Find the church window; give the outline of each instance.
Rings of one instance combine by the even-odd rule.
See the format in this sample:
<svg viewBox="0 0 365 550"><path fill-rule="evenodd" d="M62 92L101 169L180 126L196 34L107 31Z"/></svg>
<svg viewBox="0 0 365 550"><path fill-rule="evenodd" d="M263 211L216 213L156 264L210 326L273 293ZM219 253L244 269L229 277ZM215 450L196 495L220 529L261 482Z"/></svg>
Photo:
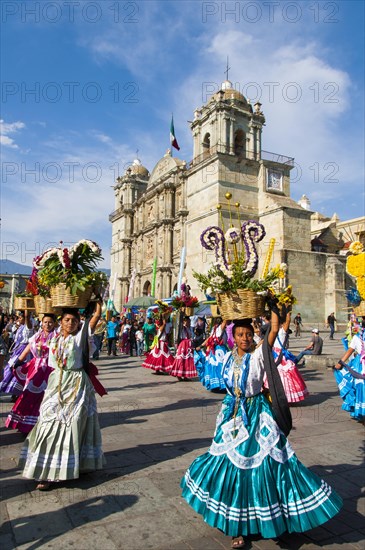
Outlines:
<svg viewBox="0 0 365 550"><path fill-rule="evenodd" d="M203 140L203 154L207 154L206 155L210 153L210 134L208 133L206 133Z"/></svg>
<svg viewBox="0 0 365 550"><path fill-rule="evenodd" d="M243 130L239 129L235 131L234 146L234 152L236 156L245 156L246 150L246 138L245 133Z"/></svg>

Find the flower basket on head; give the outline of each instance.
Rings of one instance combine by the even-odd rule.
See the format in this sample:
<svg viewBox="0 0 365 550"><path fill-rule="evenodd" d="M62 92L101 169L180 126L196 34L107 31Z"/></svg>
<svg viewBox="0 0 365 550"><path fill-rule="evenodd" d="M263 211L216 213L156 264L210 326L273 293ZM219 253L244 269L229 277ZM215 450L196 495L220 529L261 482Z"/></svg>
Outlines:
<svg viewBox="0 0 365 550"><path fill-rule="evenodd" d="M39 295L35 295L34 297L34 301L35 309L37 316L46 314L46 313L50 314L57 315L61 313L61 308L55 308L52 304L52 300L50 297L46 297Z"/></svg>
<svg viewBox="0 0 365 550"><path fill-rule="evenodd" d="M281 264L269 270L269 264L272 252L270 246L261 278L254 278L258 267L258 254L255 245L264 238L266 233L263 225L253 220L243 223L240 229L231 226L225 233L221 228L216 226L210 227L203 231L200 238L202 246L206 249L215 253L215 261L206 274L193 271L193 275L197 280L201 290L205 293L216 295L216 300L223 320L231 320L257 317L263 314L265 309L265 299L268 289L285 277L287 264ZM226 198L230 200L231 194L227 193Z"/></svg>
<svg viewBox="0 0 365 550"><path fill-rule="evenodd" d="M222 318L228 320L250 318L254 318L263 315L265 308L265 301L264 297L257 294L253 290L245 289L237 289L237 292L229 292L218 294L217 299Z"/></svg>
<svg viewBox="0 0 365 550"><path fill-rule="evenodd" d="M16 296L14 299L14 309L16 310L25 311L23 310L33 311L35 310L34 301L33 297Z"/></svg>
<svg viewBox="0 0 365 550"><path fill-rule="evenodd" d="M95 270L96 264L102 259L100 247L92 241L83 239L69 248L64 247L61 240L59 248L51 248L38 257L34 259L33 264L36 275L33 279L33 283L36 282L39 288L48 290L47 294L38 292L46 297L50 294L53 308L86 308L94 289L99 295L107 281L105 273Z"/></svg>
<svg viewBox="0 0 365 550"><path fill-rule="evenodd" d="M59 283L59 284L51 288L51 300L53 308L85 308L89 302L92 292L92 288L88 287L83 290L77 289L75 294L71 294L71 289L67 287L65 283Z"/></svg>
<svg viewBox="0 0 365 550"><path fill-rule="evenodd" d="M174 296L170 304L177 309L181 309L185 315L190 316L194 315L194 308L199 307L199 302L198 298L190 295L190 288L184 283L181 287L181 294Z"/></svg>

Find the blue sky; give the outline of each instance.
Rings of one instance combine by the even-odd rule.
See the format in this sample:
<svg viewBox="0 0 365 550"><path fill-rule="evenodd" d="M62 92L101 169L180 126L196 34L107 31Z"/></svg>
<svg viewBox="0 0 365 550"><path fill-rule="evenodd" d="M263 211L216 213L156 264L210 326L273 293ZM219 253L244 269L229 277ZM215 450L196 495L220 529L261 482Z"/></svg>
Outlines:
<svg viewBox="0 0 365 550"><path fill-rule="evenodd" d="M260 99L266 120L263 136L263 150L295 157L291 195L297 201L304 192L311 199L312 209L330 216L336 211L341 220L364 215L364 37L364 3L360 1L313 2L119 1L34 1L2 0L1 5L2 37L1 143L2 169L2 258L30 264L32 257L49 244L62 240L69 244L83 238L95 239L104 249L104 265L108 267L112 228L107 216L114 210L113 182L138 155L150 172L169 146L170 112L174 113L175 130L181 149L177 155L188 161L192 158L192 141L188 120L192 120L194 110L207 100L209 90L217 90L223 80L227 56L230 64L230 81L253 102Z"/></svg>

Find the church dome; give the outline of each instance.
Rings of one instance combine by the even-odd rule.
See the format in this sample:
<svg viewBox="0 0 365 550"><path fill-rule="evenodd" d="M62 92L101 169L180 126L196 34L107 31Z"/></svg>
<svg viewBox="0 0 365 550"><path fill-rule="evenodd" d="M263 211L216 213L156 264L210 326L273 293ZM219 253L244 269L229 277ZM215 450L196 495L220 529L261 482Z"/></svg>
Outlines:
<svg viewBox="0 0 365 550"><path fill-rule="evenodd" d="M222 83L220 91L216 92L212 97L211 100L214 98L215 101L224 100L234 100L244 105L248 110L252 111L252 107L247 99L243 95L242 93L237 90L233 88L232 81L227 80Z"/></svg>
<svg viewBox="0 0 365 550"><path fill-rule="evenodd" d="M142 165L140 160L139 159L135 159L132 164L126 171L126 176L129 173L136 175L137 175L144 178L149 176L149 171Z"/></svg>

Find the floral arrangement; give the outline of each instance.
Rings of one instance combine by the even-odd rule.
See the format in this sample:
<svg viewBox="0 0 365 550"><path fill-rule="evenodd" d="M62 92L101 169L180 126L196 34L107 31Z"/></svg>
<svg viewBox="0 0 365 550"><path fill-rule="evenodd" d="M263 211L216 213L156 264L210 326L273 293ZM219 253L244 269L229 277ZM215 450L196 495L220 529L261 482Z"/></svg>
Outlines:
<svg viewBox="0 0 365 550"><path fill-rule="evenodd" d="M356 287L357 293L350 293L350 298L348 296L349 302L356 306L363 300L365 300L365 254L363 244L359 241L353 241L350 246L349 249L352 254L347 257L346 265L346 269L349 274L356 278ZM349 299L353 297L353 301ZM360 296L360 300L358 299Z"/></svg>
<svg viewBox="0 0 365 550"><path fill-rule="evenodd" d="M199 306L199 301L197 297L191 296L190 291L190 286L183 282L180 288L180 293L173 296L171 303L172 306L177 309L186 308L194 308Z"/></svg>
<svg viewBox="0 0 365 550"><path fill-rule="evenodd" d="M48 295L50 287L55 286L60 283L65 283L66 287L70 289L72 294L76 294L77 290L85 290L86 287L100 287L107 284L107 277L103 272L95 271L96 264L102 259L100 247L93 241L83 239L78 242L69 248L63 246L63 242L60 240L60 246L51 248L45 251L42 255L35 258L33 262L34 269L29 284L32 293L38 289L38 293L42 295Z"/></svg>
<svg viewBox="0 0 365 550"><path fill-rule="evenodd" d="M178 295L173 297L171 304L175 309L180 309L186 307L192 307L194 308L199 306L199 301L197 297L195 297L184 295Z"/></svg>
<svg viewBox="0 0 365 550"><path fill-rule="evenodd" d="M215 293L234 292L240 289L250 289L256 292L261 292L269 289L281 278L285 277L287 267L286 264L280 264L270 270L262 278L254 279L258 264L258 256L255 244L263 239L266 233L263 225L253 220L242 223L241 231L233 226L224 233L220 227L209 227L203 231L200 238L202 246L206 249L215 253L215 261L206 274L192 272L202 291L211 295Z"/></svg>

